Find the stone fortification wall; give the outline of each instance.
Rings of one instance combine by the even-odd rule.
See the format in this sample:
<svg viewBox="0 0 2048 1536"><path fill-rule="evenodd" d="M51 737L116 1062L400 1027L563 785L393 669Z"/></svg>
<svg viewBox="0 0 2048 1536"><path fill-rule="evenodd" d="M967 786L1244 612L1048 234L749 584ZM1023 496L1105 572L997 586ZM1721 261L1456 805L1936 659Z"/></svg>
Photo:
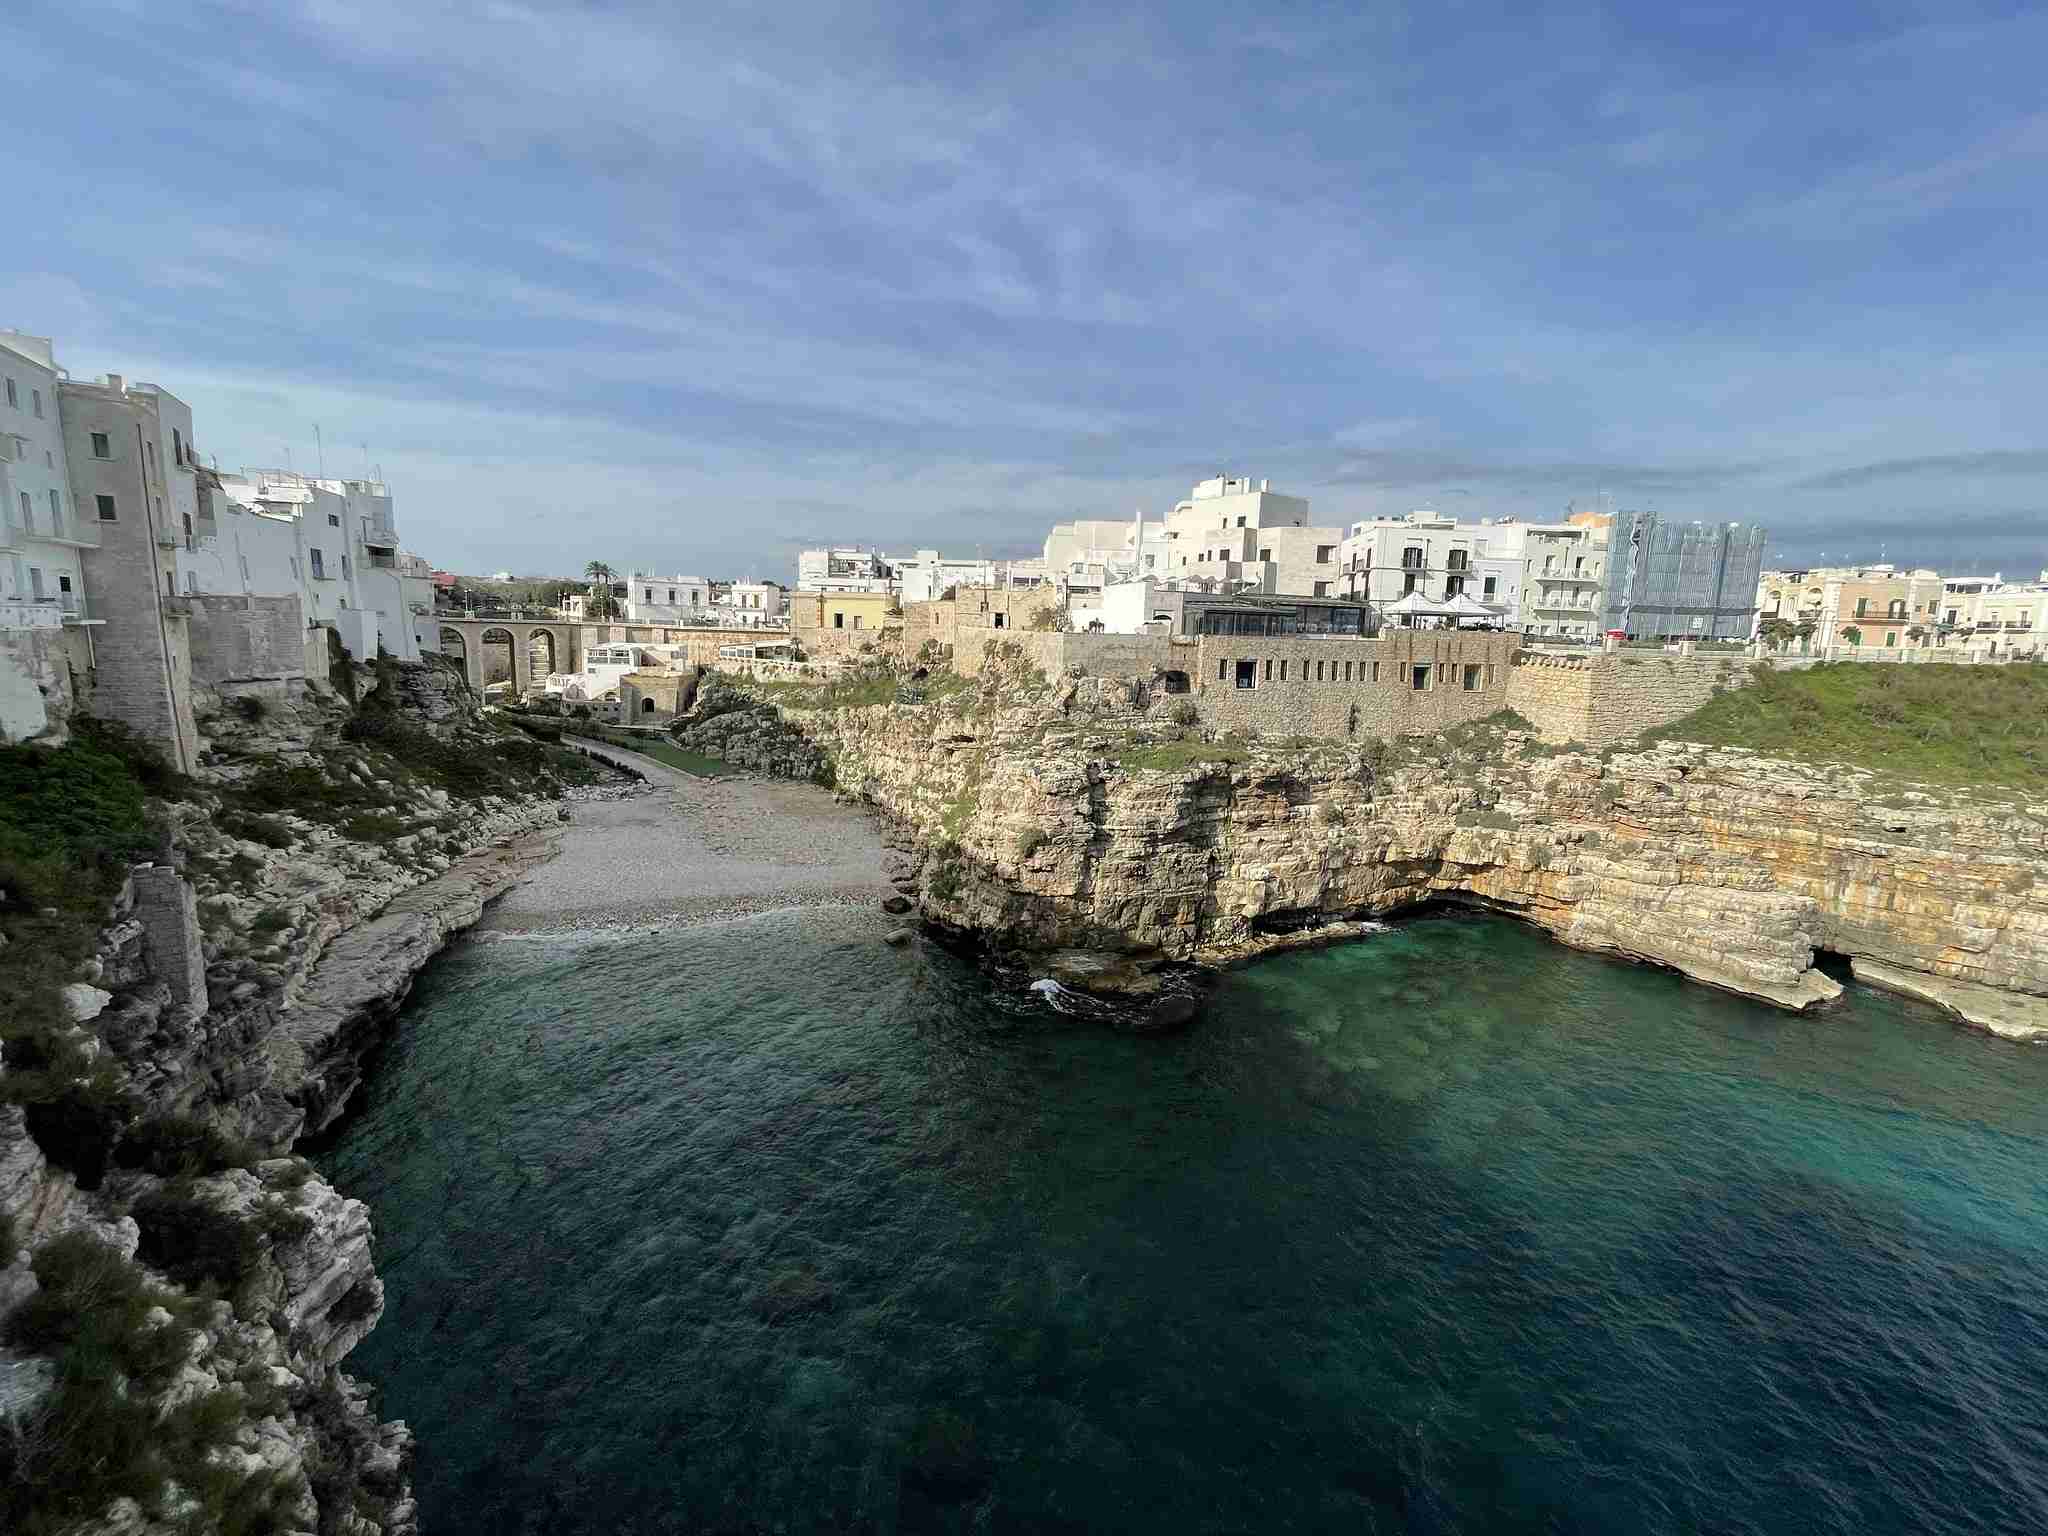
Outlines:
<svg viewBox="0 0 2048 1536"><path fill-rule="evenodd" d="M994 646L1014 645L1026 661L1053 679L1074 670L1093 677L1150 678L1157 670L1188 666L1192 648L1184 645L1176 649L1165 637L1082 632L1078 633L997 630L962 622L954 652L954 669L964 676L977 679L984 671Z"/></svg>
<svg viewBox="0 0 2048 1536"><path fill-rule="evenodd" d="M306 630L300 600L296 595L267 597L215 595L183 597L190 642L192 680L202 686L241 681L303 679L306 675Z"/></svg>
<svg viewBox="0 0 2048 1536"><path fill-rule="evenodd" d="M1391 736L1432 732L1488 716L1507 707L1508 674L1517 639L1505 634L1441 631L1403 631L1372 639L1203 636L1193 650L1194 700L1205 724L1224 729L1334 738ZM1239 686L1246 663L1250 666L1250 686Z"/></svg>
<svg viewBox="0 0 2048 1536"><path fill-rule="evenodd" d="M1746 658L1624 653L1569 657L1522 652L1510 669L1506 705L1529 720L1544 740L1555 743L1576 742L1595 748L1608 746L1691 713L1718 694L1754 681Z"/></svg>

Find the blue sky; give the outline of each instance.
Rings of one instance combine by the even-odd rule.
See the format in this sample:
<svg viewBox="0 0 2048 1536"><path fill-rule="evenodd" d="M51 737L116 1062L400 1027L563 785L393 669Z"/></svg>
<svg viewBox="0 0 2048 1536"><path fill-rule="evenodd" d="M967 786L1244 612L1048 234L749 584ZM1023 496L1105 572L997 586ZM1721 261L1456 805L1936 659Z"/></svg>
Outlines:
<svg viewBox="0 0 2048 1536"><path fill-rule="evenodd" d="M2047 10L2019 5L1254 6L462 5L364 0L232 4L17 0L0 17L0 56L10 67L10 250L0 265L0 323L55 336L75 376L114 370L160 383L194 404L200 445L223 465L314 463L317 420L331 474L382 464L409 546L454 569L572 570L589 558L727 575L790 575L795 548L822 540L1027 553L1053 518L1163 513L1194 478L1228 467L1310 496L1318 522L1433 505L1465 515L1557 513L1574 496L1769 525L1776 559L1890 558L2030 577L2048 563Z"/></svg>

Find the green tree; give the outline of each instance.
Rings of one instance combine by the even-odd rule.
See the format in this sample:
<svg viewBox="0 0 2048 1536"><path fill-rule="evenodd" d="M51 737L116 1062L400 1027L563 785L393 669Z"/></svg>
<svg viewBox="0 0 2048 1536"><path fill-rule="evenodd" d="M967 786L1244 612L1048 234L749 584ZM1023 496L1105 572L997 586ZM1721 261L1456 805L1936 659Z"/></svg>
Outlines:
<svg viewBox="0 0 2048 1536"><path fill-rule="evenodd" d="M1759 638L1774 650L1781 649L1800 635L1799 626L1781 617L1773 616L1762 620L1759 626Z"/></svg>
<svg viewBox="0 0 2048 1536"><path fill-rule="evenodd" d="M1852 625L1843 629L1841 639L1852 647L1860 647L1862 638L1862 632L1859 627Z"/></svg>

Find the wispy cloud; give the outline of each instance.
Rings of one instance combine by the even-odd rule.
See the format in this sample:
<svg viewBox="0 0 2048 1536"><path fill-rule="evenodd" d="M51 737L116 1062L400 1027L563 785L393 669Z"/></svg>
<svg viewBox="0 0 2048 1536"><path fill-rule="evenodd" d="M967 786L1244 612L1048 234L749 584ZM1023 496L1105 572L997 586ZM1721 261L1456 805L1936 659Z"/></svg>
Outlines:
<svg viewBox="0 0 2048 1536"><path fill-rule="evenodd" d="M2048 380L2048 281L2025 230L2044 140L2036 72L2048 19L2017 15L1913 27L1846 11L1823 27L1777 12L1750 33L1675 10L1617 19L1594 8L1474 18L1425 6L1183 6L1169 16L1086 7L753 6L370 0L19 0L0 21L21 108L9 195L39 218L0 287L0 322L53 333L73 369L150 375L193 399L204 444L230 464L366 438L397 487L405 532L442 563L580 565L588 556L764 570L803 537L1028 549L1053 517L1162 509L1220 463L1310 492L1329 521L1462 490L1474 511L1538 513L1604 488L1693 516L1760 516L1793 541L1899 478L1923 501L2007 518L2048 480L2027 452ZM81 115L72 82L90 76L103 111Z"/></svg>
<svg viewBox="0 0 2048 1536"><path fill-rule="evenodd" d="M1956 478L1997 477L2048 477L2048 449L2034 450L2002 450L1937 454L1882 460L1808 476L1795 482L1795 488L1806 490L1846 490L1881 484L1900 479L1936 476Z"/></svg>

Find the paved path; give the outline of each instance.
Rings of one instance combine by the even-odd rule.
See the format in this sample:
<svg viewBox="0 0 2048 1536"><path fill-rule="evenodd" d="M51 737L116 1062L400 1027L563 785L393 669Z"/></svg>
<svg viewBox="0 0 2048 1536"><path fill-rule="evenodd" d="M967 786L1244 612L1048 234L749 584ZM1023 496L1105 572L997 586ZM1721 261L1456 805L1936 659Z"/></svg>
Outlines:
<svg viewBox="0 0 2048 1536"><path fill-rule="evenodd" d="M564 740L630 765L647 780L648 792L619 800L576 804L559 856L536 869L488 912L479 927L488 931L548 931L700 921L801 905L856 903L871 906L892 892L881 870L881 837L866 815L815 786L748 777L700 778L622 749L565 735Z"/></svg>

